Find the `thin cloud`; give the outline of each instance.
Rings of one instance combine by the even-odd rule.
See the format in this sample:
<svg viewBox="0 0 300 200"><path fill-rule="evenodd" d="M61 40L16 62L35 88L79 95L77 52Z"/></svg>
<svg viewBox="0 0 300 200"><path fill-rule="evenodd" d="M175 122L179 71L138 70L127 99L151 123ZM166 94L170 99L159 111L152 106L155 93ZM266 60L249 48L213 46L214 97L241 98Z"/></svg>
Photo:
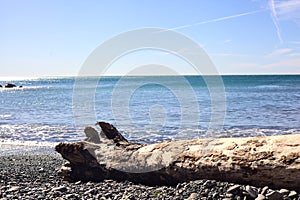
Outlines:
<svg viewBox="0 0 300 200"><path fill-rule="evenodd" d="M290 48L283 48L281 49L277 49L272 52L271 53L266 55L265 57L274 57L282 55L285 55L292 52L294 50Z"/></svg>
<svg viewBox="0 0 300 200"><path fill-rule="evenodd" d="M287 56L292 57L298 57L299 58L300 57L300 53L292 53Z"/></svg>
<svg viewBox="0 0 300 200"><path fill-rule="evenodd" d="M300 73L299 62L300 64L300 59L296 58L298 59L288 59L282 60L279 62L272 63L264 65L261 67L267 68L280 69L284 70L289 69L291 73L292 72L296 74L298 74Z"/></svg>
<svg viewBox="0 0 300 200"><path fill-rule="evenodd" d="M287 43L294 44L300 44L300 41L291 41Z"/></svg>
<svg viewBox="0 0 300 200"><path fill-rule="evenodd" d="M298 0L289 0L285 1L278 1L276 6L275 7L277 10L277 15L279 19L286 20L291 20L295 21L299 26L300 24L300 1Z"/></svg>
<svg viewBox="0 0 300 200"><path fill-rule="evenodd" d="M187 48L183 48L175 52L170 52L164 51L158 53L161 55L180 55L184 54L197 55L200 53L198 52L192 52ZM205 46L203 45L199 45L203 48Z"/></svg>
<svg viewBox="0 0 300 200"><path fill-rule="evenodd" d="M242 54L228 53L208 53L209 56L215 56L230 57L251 57L251 56L246 54Z"/></svg>
<svg viewBox="0 0 300 200"><path fill-rule="evenodd" d="M229 43L233 40L230 39L228 39L223 42L224 43Z"/></svg>
<svg viewBox="0 0 300 200"><path fill-rule="evenodd" d="M288 58L277 62L270 62L272 63L262 64L257 62L239 63L229 66L228 67L232 69L234 74L285 74L298 74L300 73L299 62L300 64L300 59L294 59Z"/></svg>

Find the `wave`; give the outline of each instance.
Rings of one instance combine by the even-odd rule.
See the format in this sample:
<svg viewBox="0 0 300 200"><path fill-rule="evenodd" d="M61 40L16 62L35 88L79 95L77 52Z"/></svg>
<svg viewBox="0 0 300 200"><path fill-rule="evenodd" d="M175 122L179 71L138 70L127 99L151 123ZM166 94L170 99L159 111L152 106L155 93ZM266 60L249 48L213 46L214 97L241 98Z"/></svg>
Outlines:
<svg viewBox="0 0 300 200"><path fill-rule="evenodd" d="M26 141L6 140L1 140L0 138L0 146L1 150L0 152L0 156L12 155L23 154L21 155L27 154L31 154L29 155L36 154L53 154L55 153L54 149L55 147L58 143L41 142L33 141Z"/></svg>
<svg viewBox="0 0 300 200"><path fill-rule="evenodd" d="M17 141L25 141L48 142L63 142L67 141L70 142L74 142L79 141L84 138L84 133L78 133L73 127L63 126L36 125L18 125L0 124L0 137L1 139Z"/></svg>
<svg viewBox="0 0 300 200"><path fill-rule="evenodd" d="M13 115L7 114L0 114L0 120L9 120L14 119Z"/></svg>
<svg viewBox="0 0 300 200"><path fill-rule="evenodd" d="M179 129L171 128L164 130L149 129L144 131L143 130L130 127L123 127L124 130L120 129L120 131L129 141L143 143L154 143L178 139L205 138L238 137L246 137L269 136L275 135L298 134L300 133L300 128L289 128L291 129L276 127L232 127L216 130L212 130L208 132L206 128L185 128ZM18 145L22 144L27 145L27 144L38 145L52 145L61 142L77 142L85 138L84 130L76 131L74 127L66 126L33 125L18 125L0 124L0 142L12 143Z"/></svg>
<svg viewBox="0 0 300 200"><path fill-rule="evenodd" d="M49 89L52 87L48 86L24 86L22 87L6 88L4 87L0 88L0 92L18 91L31 90L47 89Z"/></svg>
<svg viewBox="0 0 300 200"><path fill-rule="evenodd" d="M179 139L205 138L215 138L248 137L271 136L275 135L300 134L300 128L284 129L279 127L261 128L234 127L232 128L223 129L217 130L212 130L208 132L206 128L190 129L192 128L179 129L159 131L150 129L146 131L141 131L140 129L136 129L132 128L127 130L126 132L121 130L120 132L127 138L131 141L145 143L154 143L164 141Z"/></svg>
<svg viewBox="0 0 300 200"><path fill-rule="evenodd" d="M281 88L280 89L284 88L288 88L288 86L280 85L257 85L259 86L254 86L254 88L265 89L269 89L267 88L271 89L275 88L273 89L277 88L275 89L279 88L277 89Z"/></svg>

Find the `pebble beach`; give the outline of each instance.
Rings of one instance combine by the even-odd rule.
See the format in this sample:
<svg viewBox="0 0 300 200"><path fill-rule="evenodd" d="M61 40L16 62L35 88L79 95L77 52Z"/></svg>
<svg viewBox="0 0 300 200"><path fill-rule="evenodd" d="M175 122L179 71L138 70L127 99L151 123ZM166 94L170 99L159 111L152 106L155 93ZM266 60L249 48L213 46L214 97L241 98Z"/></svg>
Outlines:
<svg viewBox="0 0 300 200"><path fill-rule="evenodd" d="M284 199L300 200L300 194L295 191L290 191L284 188L275 190L266 186L262 188L246 185L242 185L226 182L220 182L216 180L199 180L177 184L176 186L160 186L154 187L128 182L119 182L112 180L107 180L98 183L90 182L69 182L62 180L58 173L59 169L64 161L59 154L55 153L50 147L48 150L42 149L37 149L37 153L29 152L21 154L20 151L15 154L10 153L6 155L1 154L0 159L1 159L0 166L1 171L0 176L0 200L11 199L125 199L181 199L201 199L205 200L212 199L222 199L226 200L235 199L247 200L254 199L260 200L267 199L277 200Z"/></svg>

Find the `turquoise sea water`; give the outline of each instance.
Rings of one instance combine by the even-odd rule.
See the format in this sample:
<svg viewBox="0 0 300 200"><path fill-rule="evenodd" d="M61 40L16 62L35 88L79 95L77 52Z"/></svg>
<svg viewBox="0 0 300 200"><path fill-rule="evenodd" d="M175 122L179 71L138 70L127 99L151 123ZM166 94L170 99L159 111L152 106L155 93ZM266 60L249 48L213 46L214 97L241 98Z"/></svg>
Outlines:
<svg viewBox="0 0 300 200"><path fill-rule="evenodd" d="M105 77L100 79L96 77L90 77L80 78L81 85L77 91L83 96L92 94L95 103L91 105L90 103L78 105L74 104L74 93L76 77L27 79L19 80L0 80L0 84L4 85L8 82L23 86L22 88L10 89L0 88L0 140L31 141L57 142L64 141L77 141L83 138L83 126L87 124L93 125L97 120L106 121L114 124L119 129L131 140L149 143L177 138L184 138L205 137L212 117L212 102L210 90L203 78L199 76L192 76L176 77L165 76L161 77ZM216 135L230 137L235 136L244 137L248 136L289 134L300 133L300 75L255 75L251 76L221 76L224 84L226 113L223 126L213 130ZM78 123L74 116L79 114L84 123ZM92 83L99 80L98 85L94 91ZM189 120L188 115L182 116L187 111L193 119ZM81 113L75 110L76 106L80 106ZM128 88L135 88L129 95ZM210 87L222 87L219 85L210 85ZM192 117L197 115L199 119Z"/></svg>

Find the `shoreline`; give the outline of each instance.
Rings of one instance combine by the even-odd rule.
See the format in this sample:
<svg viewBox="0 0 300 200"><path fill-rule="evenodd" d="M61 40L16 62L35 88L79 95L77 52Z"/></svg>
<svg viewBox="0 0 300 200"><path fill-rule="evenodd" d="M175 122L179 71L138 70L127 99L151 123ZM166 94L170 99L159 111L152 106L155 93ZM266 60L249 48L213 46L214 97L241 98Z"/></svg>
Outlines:
<svg viewBox="0 0 300 200"><path fill-rule="evenodd" d="M38 154L56 154L54 148L58 143L43 142L23 141L16 141L4 140L0 140L0 156L18 155L23 154L33 155Z"/></svg>

